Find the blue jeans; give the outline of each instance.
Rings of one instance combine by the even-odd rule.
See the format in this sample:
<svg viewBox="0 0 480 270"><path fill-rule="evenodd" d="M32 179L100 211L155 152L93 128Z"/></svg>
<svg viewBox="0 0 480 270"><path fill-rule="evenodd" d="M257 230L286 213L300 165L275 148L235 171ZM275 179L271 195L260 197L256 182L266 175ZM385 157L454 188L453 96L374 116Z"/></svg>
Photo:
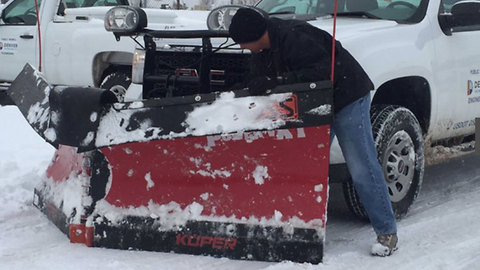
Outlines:
<svg viewBox="0 0 480 270"><path fill-rule="evenodd" d="M381 167L378 161L376 148L373 140L372 129L370 119L370 94L367 95L348 105L335 115L331 132L330 143L337 136L339 144L346 161L347 166L352 177L352 181L359 197L367 213L371 223L377 235L384 234L391 234L397 232L395 216L393 212L385 179L384 178Z"/></svg>

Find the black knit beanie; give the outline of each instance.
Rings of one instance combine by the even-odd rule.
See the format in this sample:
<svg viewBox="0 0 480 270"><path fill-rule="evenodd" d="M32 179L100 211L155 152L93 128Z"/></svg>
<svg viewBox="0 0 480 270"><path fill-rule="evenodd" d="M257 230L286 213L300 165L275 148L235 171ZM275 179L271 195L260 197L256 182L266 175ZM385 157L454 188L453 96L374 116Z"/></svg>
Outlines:
<svg viewBox="0 0 480 270"><path fill-rule="evenodd" d="M246 8L240 8L233 17L229 28L229 33L233 40L237 43L248 43L256 41L260 39L267 30L267 26L268 14L262 10L252 7Z"/></svg>

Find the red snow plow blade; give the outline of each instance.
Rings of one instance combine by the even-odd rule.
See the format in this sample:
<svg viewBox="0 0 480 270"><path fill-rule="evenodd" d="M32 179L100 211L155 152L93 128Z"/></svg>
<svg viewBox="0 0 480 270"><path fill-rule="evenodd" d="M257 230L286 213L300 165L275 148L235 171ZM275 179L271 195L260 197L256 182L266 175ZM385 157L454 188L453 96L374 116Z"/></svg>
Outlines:
<svg viewBox="0 0 480 270"><path fill-rule="evenodd" d="M130 103L101 104L87 112L68 113L70 96L75 97L82 89L63 89L60 103L54 89L41 97L42 124L36 131L59 149L48 169L45 181L35 191L35 204L74 242L84 243L88 246L211 255L239 259L273 261L289 261L317 263L322 262L328 192L329 141L329 124L332 118L332 91L330 82L314 83L282 86L266 97L251 97L240 91L229 95L199 95L190 102L188 98ZM221 122L223 132L206 127L213 121L231 113L232 121L241 121L245 115L258 108L250 122L268 121L267 125L253 125L249 123L228 128ZM59 131L66 130L66 123L90 123L80 133L87 134L85 138L73 139ZM114 134L105 135L104 126L111 132L119 127L131 126L135 119L141 124ZM32 114L32 108L23 103L24 111ZM26 117L34 127L37 120ZM90 98L74 98L76 103ZM54 112L48 121L48 111ZM151 129L161 135L151 135ZM69 147L61 142L72 142ZM44 98L49 95L50 103ZM117 133L125 137L115 137Z"/></svg>

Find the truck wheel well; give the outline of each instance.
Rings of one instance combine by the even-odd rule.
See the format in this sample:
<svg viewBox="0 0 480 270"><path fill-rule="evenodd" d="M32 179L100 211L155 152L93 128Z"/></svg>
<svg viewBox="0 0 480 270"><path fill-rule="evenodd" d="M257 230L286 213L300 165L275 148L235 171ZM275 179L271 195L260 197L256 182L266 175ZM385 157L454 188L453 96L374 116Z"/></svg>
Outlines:
<svg viewBox="0 0 480 270"><path fill-rule="evenodd" d="M93 72L93 78L96 88L102 83L104 77L113 72L120 70L131 70L131 66L133 57L133 53L119 52L103 52L96 55L94 59L92 68Z"/></svg>
<svg viewBox="0 0 480 270"><path fill-rule="evenodd" d="M372 101L372 104L386 104L403 106L413 112L420 124L424 133L427 131L430 123L431 105L431 100L430 87L427 80L425 78L417 76L398 78L387 82L381 85L377 90Z"/></svg>

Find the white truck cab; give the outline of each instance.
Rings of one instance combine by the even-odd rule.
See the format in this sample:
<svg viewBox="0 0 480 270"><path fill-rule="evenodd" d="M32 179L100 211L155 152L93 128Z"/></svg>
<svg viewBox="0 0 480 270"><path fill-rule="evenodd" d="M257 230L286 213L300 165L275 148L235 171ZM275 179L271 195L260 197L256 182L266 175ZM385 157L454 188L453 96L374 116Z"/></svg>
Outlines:
<svg viewBox="0 0 480 270"><path fill-rule="evenodd" d="M90 74L79 74L75 72L65 72L68 70L72 71L72 62L82 66L82 59L86 62L96 48L92 41L94 40L92 36L81 37L79 31L88 31L101 39L102 33L101 29L104 13L113 5L128 5L128 0L88 1L79 0L57 1L33 0L15 0L6 4L3 9L0 24L0 41L2 45L0 52L0 61L7 64L0 72L0 81L12 81L27 62L41 69L51 79L54 84L60 83L81 84L98 85L98 78L93 78L90 70L83 71ZM115 43L114 39L109 42L117 48L105 48L105 50L128 51L134 46L133 42L126 48L123 43ZM76 8L83 11L76 16L69 16L70 13L75 13ZM104 41L107 42L112 38L105 35ZM77 58L73 55L78 53ZM93 33L96 29L98 33Z"/></svg>
<svg viewBox="0 0 480 270"><path fill-rule="evenodd" d="M379 161L382 165L395 211L399 215L403 215L418 193L423 177L424 152L423 143L427 148L433 143L449 140L460 142L475 132L475 118L480 116L480 52L477 47L480 42L480 0L338 0L338 12L336 38L350 51L366 71L374 83L371 114L374 137L377 148ZM324 14L309 22L313 25L329 32L333 33L333 1L317 1L303 0L295 1L261 0L257 6L271 13L284 14ZM355 213L361 216L366 216L351 185L348 181L345 187L348 204ZM338 145L333 144L331 155L332 168L341 168L344 160ZM423 137L422 144L416 142Z"/></svg>

